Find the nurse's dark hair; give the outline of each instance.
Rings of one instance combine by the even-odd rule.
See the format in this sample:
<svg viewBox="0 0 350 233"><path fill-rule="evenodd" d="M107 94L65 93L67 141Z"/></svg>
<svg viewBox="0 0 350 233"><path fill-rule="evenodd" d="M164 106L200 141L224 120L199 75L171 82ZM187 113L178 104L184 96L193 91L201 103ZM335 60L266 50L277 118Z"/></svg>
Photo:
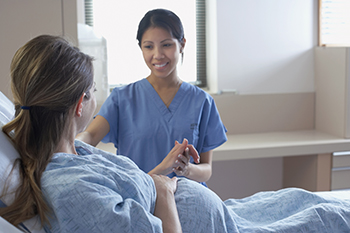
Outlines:
<svg viewBox="0 0 350 233"><path fill-rule="evenodd" d="M3 132L12 140L20 155L13 166L19 168L21 182L15 194L15 199L8 207L0 208L0 215L15 226L27 219L31 218L38 214L43 224L48 223L49 209L43 197L41 189L41 178L43 173L58 145L70 115L74 114L74 110L81 96L89 91L93 84L93 71L92 58L81 52L62 37L46 35L42 35L30 40L15 53L11 65L11 87L16 111L14 119L2 128ZM1 196L5 195L8 190L7 184Z"/></svg>
<svg viewBox="0 0 350 233"><path fill-rule="evenodd" d="M184 39L184 31L182 23L180 19L174 12L164 9L155 9L147 12L141 20L138 27L137 36L138 43L141 48L141 45L142 39L144 32L150 28L158 28L156 27L162 28L169 32L171 36L179 41L181 45L183 45Z"/></svg>

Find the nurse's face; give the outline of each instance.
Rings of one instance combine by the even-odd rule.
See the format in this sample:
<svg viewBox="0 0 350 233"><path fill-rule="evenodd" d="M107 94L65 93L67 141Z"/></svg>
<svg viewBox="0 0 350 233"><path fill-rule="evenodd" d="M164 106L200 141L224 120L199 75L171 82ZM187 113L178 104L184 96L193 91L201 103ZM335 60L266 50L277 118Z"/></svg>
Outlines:
<svg viewBox="0 0 350 233"><path fill-rule="evenodd" d="M178 63L180 55L180 51L184 48L177 39L172 37L169 32L161 28L157 27L155 28L150 28L146 30L142 37L141 46L142 51L144 59L147 65L151 71L151 76L161 78L173 77L177 77L177 72L176 67Z"/></svg>

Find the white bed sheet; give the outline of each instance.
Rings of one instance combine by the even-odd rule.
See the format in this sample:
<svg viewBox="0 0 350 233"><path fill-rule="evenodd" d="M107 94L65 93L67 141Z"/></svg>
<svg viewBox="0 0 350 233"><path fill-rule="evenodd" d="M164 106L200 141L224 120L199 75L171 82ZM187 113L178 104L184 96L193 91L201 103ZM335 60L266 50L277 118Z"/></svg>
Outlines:
<svg viewBox="0 0 350 233"><path fill-rule="evenodd" d="M335 191L330 191L316 192L320 195L326 197L334 197L339 198L343 200L350 200L350 190L333 190Z"/></svg>

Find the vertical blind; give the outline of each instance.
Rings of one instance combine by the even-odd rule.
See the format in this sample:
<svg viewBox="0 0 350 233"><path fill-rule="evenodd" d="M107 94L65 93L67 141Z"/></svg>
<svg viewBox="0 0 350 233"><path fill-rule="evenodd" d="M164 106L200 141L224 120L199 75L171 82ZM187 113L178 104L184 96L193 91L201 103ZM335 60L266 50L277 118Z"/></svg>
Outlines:
<svg viewBox="0 0 350 233"><path fill-rule="evenodd" d="M85 0L84 4L85 10L85 24L89 25L89 26L93 27L93 0Z"/></svg>
<svg viewBox="0 0 350 233"><path fill-rule="evenodd" d="M206 87L207 85L206 60L206 9L205 0L196 0L196 33L197 39L196 37L197 42L196 47L197 45L197 81L196 85L200 87Z"/></svg>
<svg viewBox="0 0 350 233"><path fill-rule="evenodd" d="M206 7L205 0L196 0L196 47L197 69L197 79L194 84L200 87L207 87L206 56ZM94 24L93 0L85 0L85 23L90 26L93 26Z"/></svg>

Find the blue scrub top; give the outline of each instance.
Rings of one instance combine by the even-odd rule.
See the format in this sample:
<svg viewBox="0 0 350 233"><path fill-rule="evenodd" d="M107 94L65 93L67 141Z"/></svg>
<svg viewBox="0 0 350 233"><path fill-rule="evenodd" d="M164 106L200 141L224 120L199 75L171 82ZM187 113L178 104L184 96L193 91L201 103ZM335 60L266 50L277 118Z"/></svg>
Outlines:
<svg viewBox="0 0 350 233"><path fill-rule="evenodd" d="M158 165L166 156L175 144L175 140L182 142L185 137L197 150L199 154L213 149L221 145L227 140L226 133L227 131L221 120L213 98L207 93L201 89L184 81L168 108L165 105L151 84L145 78L134 83L121 87L115 88L102 106L98 114L102 116L109 122L110 128L110 132L103 138L102 142L113 142L117 150L117 154L127 156L133 160L139 167L143 171L148 172ZM174 172L170 177L175 176Z"/></svg>

